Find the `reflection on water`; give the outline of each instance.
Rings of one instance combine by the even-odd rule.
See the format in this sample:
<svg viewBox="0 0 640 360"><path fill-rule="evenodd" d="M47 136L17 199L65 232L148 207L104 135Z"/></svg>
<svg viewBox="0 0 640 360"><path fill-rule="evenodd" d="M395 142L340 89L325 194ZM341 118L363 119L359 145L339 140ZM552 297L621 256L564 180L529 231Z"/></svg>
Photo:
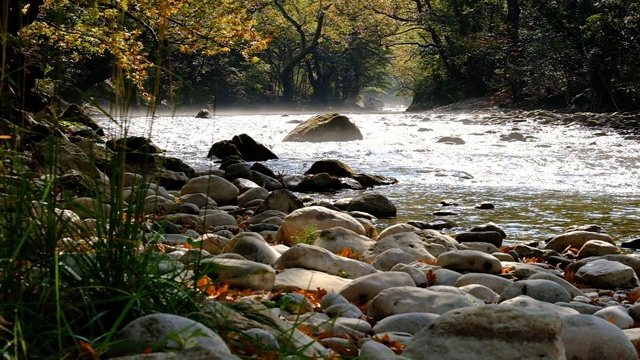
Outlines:
<svg viewBox="0 0 640 360"><path fill-rule="evenodd" d="M614 133L604 134L577 127L542 125L532 120L501 124L488 124L484 114L420 114L389 113L348 115L362 131L365 140L345 143L285 143L281 141L289 131L313 114L284 116L280 115L252 115L220 116L210 119L196 119L192 116L158 117L151 122L143 118L132 118L125 121L128 134L151 136L156 144L168 150L168 155L178 157L200 171L218 166L205 157L212 143L245 133L271 148L280 158L266 164L279 173L303 173L317 159L332 158L341 160L359 172L394 176L400 181L397 185L372 189L387 196L398 206L398 219L378 221L381 226L410 219L432 221L437 218L430 214L442 208L438 205L442 199L456 199L462 206L450 209L458 214L448 217L465 229L491 220L506 230L512 241L541 241L571 225L593 223L601 225L618 240L624 241L640 237L638 207L640 203L639 180L640 144L636 141L625 140ZM348 191L335 194L318 194L318 198L334 199L353 196L357 192ZM104 121L107 131L115 136L123 133L122 126ZM478 202L490 202L496 205L495 210L479 210L472 207ZM463 145L437 142L443 137L461 138Z"/></svg>

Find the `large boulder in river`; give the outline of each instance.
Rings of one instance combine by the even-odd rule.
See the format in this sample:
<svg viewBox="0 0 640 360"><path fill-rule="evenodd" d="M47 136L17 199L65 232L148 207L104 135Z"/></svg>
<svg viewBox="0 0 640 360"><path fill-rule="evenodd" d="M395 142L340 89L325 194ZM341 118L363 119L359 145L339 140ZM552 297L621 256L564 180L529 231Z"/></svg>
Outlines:
<svg viewBox="0 0 640 360"><path fill-rule="evenodd" d="M87 113L77 104L70 104L64 111L62 115L58 119L59 121L63 120L64 121L75 122L87 126L93 130L97 135L101 136L105 135L104 131L96 121L89 117Z"/></svg>
<svg viewBox="0 0 640 360"><path fill-rule="evenodd" d="M83 197L85 196L94 197L104 194L108 196L110 187L107 175L97 169L93 161L81 148L65 139L61 138L56 140L56 144L52 144L48 141L43 141L35 145L33 150L32 165L33 169L38 172L48 174L51 170L55 176L59 177L54 184L64 190L70 191L76 195Z"/></svg>
<svg viewBox="0 0 640 360"><path fill-rule="evenodd" d="M166 151L157 146L148 138L137 136L130 136L117 139L108 140L105 145L111 150L115 152L124 150L127 153L154 154L162 153Z"/></svg>
<svg viewBox="0 0 640 360"><path fill-rule="evenodd" d="M365 109L375 110L376 111L380 111L384 109L384 102L381 100L377 98L369 96L365 99L363 104Z"/></svg>
<svg viewBox="0 0 640 360"><path fill-rule="evenodd" d="M205 119L210 118L210 114L208 110L206 109L203 109L199 110L195 117Z"/></svg>
<svg viewBox="0 0 640 360"><path fill-rule="evenodd" d="M257 142L247 134L235 135L231 140L224 140L214 143L210 149L207 156L210 158L215 156L221 159L231 156L236 155L247 161L264 161L278 158L272 151L262 144Z"/></svg>
<svg viewBox="0 0 640 360"><path fill-rule="evenodd" d="M311 118L300 124L290 132L286 136L282 141L309 142L349 141L364 139L362 134L357 126L353 123L345 116L333 113L322 115L318 115Z"/></svg>

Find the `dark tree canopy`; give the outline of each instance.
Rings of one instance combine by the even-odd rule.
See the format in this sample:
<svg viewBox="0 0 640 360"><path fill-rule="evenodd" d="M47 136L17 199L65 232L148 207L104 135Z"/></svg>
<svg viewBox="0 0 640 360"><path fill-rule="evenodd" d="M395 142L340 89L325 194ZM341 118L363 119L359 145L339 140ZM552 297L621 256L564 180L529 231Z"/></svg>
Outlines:
<svg viewBox="0 0 640 360"><path fill-rule="evenodd" d="M75 102L117 99L140 105L192 106L241 105L352 106L373 93L409 94L415 97L411 109L424 109L474 97L499 95L503 102L528 106L575 107L586 110L627 110L640 108L640 4L634 0L589 1L585 0L550 0L527 2L516 0L362 0L348 1L274 0L120 1L38 0L32 1L8 0L0 9L0 23L8 34L6 68L3 77L3 91L32 96L35 84L55 98ZM21 102L40 106L47 102L40 98Z"/></svg>

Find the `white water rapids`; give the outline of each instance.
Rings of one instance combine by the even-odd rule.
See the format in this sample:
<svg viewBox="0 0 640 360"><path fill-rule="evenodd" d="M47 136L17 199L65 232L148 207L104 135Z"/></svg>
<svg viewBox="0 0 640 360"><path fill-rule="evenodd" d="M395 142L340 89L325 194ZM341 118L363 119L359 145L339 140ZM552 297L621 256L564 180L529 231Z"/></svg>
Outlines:
<svg viewBox="0 0 640 360"><path fill-rule="evenodd" d="M339 159L358 172L390 176L398 179L398 184L365 190L380 193L390 198L398 208L397 219L378 220L381 227L408 220L434 221L438 219L432 212L444 209L439 204L442 199L455 199L461 206L447 209L458 213L447 218L459 224L459 231L491 221L504 229L510 241L540 241L557 234L569 225L600 224L619 242L640 238L640 141L628 140L612 131L594 130L576 126L559 126L541 123L532 119L496 124L485 121L487 113L434 113L412 114L400 112L388 112L372 114L346 114L360 129L364 137L362 141L315 143L281 142L286 134L301 122L316 114L276 115L222 115L207 119L197 119L192 116L131 117L118 123L104 119L100 122L111 136L138 135L149 137L159 146L167 150L167 156L178 157L199 171L218 167L206 155L213 142L231 139L234 135L245 133L269 147L280 158L264 163L277 173L303 173L314 161L322 159ZM355 196L356 191L345 191L334 194L311 194L316 199L332 199ZM527 141L504 141L502 137L516 132L527 137ZM458 137L466 143L459 145L437 142L443 137ZM472 206L480 202L491 202L497 207L492 210L478 210Z"/></svg>

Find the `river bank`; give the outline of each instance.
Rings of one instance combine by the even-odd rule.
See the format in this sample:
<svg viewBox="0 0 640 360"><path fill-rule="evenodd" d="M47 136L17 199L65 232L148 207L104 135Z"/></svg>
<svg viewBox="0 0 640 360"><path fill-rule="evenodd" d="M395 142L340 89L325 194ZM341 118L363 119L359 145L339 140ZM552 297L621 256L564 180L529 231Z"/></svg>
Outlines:
<svg viewBox="0 0 640 360"><path fill-rule="evenodd" d="M46 203L24 201L16 182L3 183L2 219L7 239L43 241L42 246L21 247L34 252L25 261L9 262L13 273L25 272L36 290L41 288L37 280L58 273L60 319L74 313L73 334L88 340L83 347L109 358L152 351L161 356L234 359L250 356L265 358L359 357L377 359L472 356L489 359L539 357L546 358L601 358L602 351L617 358L636 359L640 262L636 256L619 248L637 235L635 171L610 160L614 157L631 158L637 144L616 134L598 136L580 126L542 126L528 114L520 118L488 119L492 114L461 113L356 115L352 118L363 131L363 141L340 144L283 143L278 140L304 117L290 116L221 117L205 121L179 117L168 119L126 119L132 136L139 128L151 133L155 145L144 139L129 140L126 150L114 138L106 144L118 152L114 153L68 128L53 159L46 143L21 157L11 158L13 170L29 154L31 171L45 171L48 158L55 164L50 187L40 182L48 177L33 176L33 189L56 189ZM303 194L258 185L245 176L256 164L239 162L234 169L203 157L212 143L240 129L251 129L282 158L263 163L273 174L298 175L321 158L341 158L358 171L398 176L399 183L366 190ZM583 214L587 210L549 196L557 193L575 201L576 178L560 176L542 185L528 181L549 179L549 168L564 158L556 171L582 170L580 184L599 194L587 222L567 220L567 211ZM373 194L395 209L396 217L387 220L371 206ZM628 191L630 201L607 217L597 210L607 198L607 208ZM57 229L35 235L23 235L24 222L11 215L24 212L32 225L28 229ZM44 272L30 265L34 258L47 267L51 257L59 271ZM97 321L112 332L77 325ZM2 312L2 321L16 323L14 312ZM154 183L164 179L173 178L169 190ZM628 238L613 235L626 222ZM545 336L533 339L527 335L533 330ZM516 196L522 196L522 208L514 205ZM489 201L495 208L474 206ZM420 200L407 208L407 198ZM3 287L15 277L2 277ZM139 176L154 168L151 178ZM121 324L106 323L121 316ZM578 167L565 167L570 158ZM488 332L497 334L492 340L483 335ZM537 166L525 172L523 164ZM52 313L36 316L42 321Z"/></svg>
<svg viewBox="0 0 640 360"><path fill-rule="evenodd" d="M137 353L177 331L192 344L173 354L201 358L237 359L239 355L272 358L353 357L375 359L481 358L486 359L531 358L593 358L605 354L626 359L637 359L638 334L635 327L640 317L640 305L635 304L638 297L640 259L622 253L611 237L598 225L573 226L544 244L502 246L506 232L494 224L482 224L473 229L448 236L423 224L402 223L379 230L373 216L380 207L356 197L332 210L324 206L305 206L287 189L269 191L240 177L231 182L228 170L191 179L177 192L159 190L145 200L145 212L161 215L162 231L148 232L146 250L156 252L167 277L179 283L191 279L190 270L201 276L196 285L207 296L199 306L215 331L199 322L169 314L154 314L134 320L118 333L105 358ZM545 336L530 338L532 329ZM155 351L166 353L168 344Z"/></svg>

